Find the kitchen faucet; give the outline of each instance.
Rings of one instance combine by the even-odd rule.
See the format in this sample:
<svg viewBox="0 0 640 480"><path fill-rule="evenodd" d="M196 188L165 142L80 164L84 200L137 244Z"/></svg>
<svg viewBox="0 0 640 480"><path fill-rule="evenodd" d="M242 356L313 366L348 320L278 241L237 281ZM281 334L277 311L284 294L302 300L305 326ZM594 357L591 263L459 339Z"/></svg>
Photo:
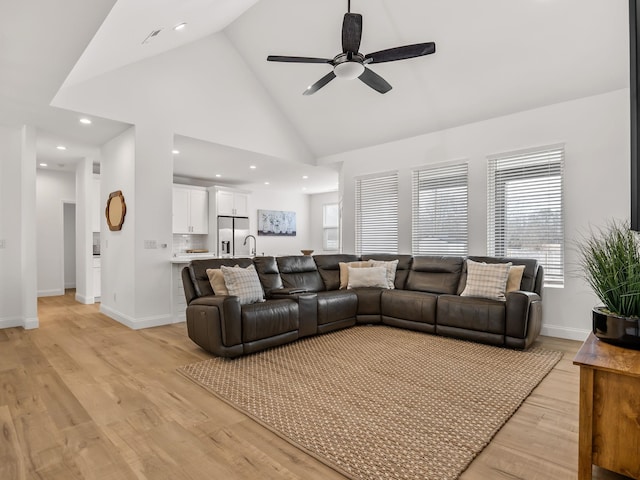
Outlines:
<svg viewBox="0 0 640 480"><path fill-rule="evenodd" d="M253 250L250 251L250 255L253 256L257 255L256 254L256 246L257 248L256 242L257 244L255 236L251 235L247 235L244 239L244 241L243 245L247 245L247 241L251 238L252 238L254 242L254 246Z"/></svg>

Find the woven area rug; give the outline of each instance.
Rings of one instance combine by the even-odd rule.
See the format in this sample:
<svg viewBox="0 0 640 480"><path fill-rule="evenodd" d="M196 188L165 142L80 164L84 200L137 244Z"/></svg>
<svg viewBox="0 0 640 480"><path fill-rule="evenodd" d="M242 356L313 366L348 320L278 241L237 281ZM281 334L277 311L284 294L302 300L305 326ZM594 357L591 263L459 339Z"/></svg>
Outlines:
<svg viewBox="0 0 640 480"><path fill-rule="evenodd" d="M421 479L444 480L458 477L563 355L559 352L537 349L516 351L383 326L359 326L327 334L311 337L287 345L233 360L214 358L179 368L180 372L280 436L351 479Z"/></svg>

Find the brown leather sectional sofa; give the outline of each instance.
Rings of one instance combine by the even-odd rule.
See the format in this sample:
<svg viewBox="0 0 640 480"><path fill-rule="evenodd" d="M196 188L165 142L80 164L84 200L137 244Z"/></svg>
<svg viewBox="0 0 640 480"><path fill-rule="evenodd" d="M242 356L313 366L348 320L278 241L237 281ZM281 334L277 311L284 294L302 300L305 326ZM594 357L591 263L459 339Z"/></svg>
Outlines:
<svg viewBox="0 0 640 480"><path fill-rule="evenodd" d="M301 338L362 324L381 324L501 346L526 349L540 333L542 312L541 298L543 270L536 260L511 258L442 256L370 255L361 258L354 255L333 255L265 257L226 259L195 260L183 269L182 276L187 303L186 315L188 335L198 345L217 356L235 357L291 342ZM507 263L525 266L519 290L507 293L505 301L479 297L459 296L466 284L466 258L474 261L489 263ZM238 297L214 295L206 270L218 268L222 265L246 267L254 263L266 298L264 302L240 305ZM339 262L350 262L369 259L384 260L399 260L395 277L395 289L373 288L339 289L340 281Z"/></svg>

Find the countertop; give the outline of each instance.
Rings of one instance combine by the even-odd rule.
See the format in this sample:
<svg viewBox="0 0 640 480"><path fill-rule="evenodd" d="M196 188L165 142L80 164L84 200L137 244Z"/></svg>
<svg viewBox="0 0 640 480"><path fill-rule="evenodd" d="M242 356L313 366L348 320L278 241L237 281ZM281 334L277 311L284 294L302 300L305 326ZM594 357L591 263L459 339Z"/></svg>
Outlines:
<svg viewBox="0 0 640 480"><path fill-rule="evenodd" d="M186 254L179 254L175 256L171 257L171 264L184 264L189 262L195 259L205 259L228 258L251 258L246 255L240 256L218 256L214 254L210 253Z"/></svg>

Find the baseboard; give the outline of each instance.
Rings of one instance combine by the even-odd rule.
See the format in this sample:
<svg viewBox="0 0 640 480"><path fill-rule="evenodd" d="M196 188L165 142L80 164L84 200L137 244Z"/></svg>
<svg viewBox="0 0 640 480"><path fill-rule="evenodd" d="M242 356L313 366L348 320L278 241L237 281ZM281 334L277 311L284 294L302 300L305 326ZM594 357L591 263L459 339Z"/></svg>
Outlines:
<svg viewBox="0 0 640 480"><path fill-rule="evenodd" d="M39 321L38 317L30 318L26 319L19 317L8 317L6 318L0 318L0 329L10 328L21 327L25 329L34 329L39 327Z"/></svg>
<svg viewBox="0 0 640 480"><path fill-rule="evenodd" d="M25 319L24 323L24 327L26 330L38 328L39 326L39 321L38 317L32 317L34 318L29 318Z"/></svg>
<svg viewBox="0 0 640 480"><path fill-rule="evenodd" d="M100 312L128 327L135 330L171 324L173 323L173 319L171 315L163 315L148 317L137 319L121 313L101 303L100 308Z"/></svg>
<svg viewBox="0 0 640 480"><path fill-rule="evenodd" d="M19 327L23 327L23 319L19 317L8 317L4 318L0 318L0 329L9 328Z"/></svg>
<svg viewBox="0 0 640 480"><path fill-rule="evenodd" d="M83 304L94 304L96 299L92 296L87 296L76 293L75 298L76 301Z"/></svg>
<svg viewBox="0 0 640 480"><path fill-rule="evenodd" d="M583 341L587 338L591 330L587 329L578 329L570 327L561 326L553 325L543 325L541 329L541 335L572 340Z"/></svg>
<svg viewBox="0 0 640 480"><path fill-rule="evenodd" d="M51 290L40 290L36 293L38 297L61 296L65 294L65 293L64 289L53 289Z"/></svg>
<svg viewBox="0 0 640 480"><path fill-rule="evenodd" d="M74 289L76 288L76 284L75 282L71 282L69 283L65 283L65 289Z"/></svg>

